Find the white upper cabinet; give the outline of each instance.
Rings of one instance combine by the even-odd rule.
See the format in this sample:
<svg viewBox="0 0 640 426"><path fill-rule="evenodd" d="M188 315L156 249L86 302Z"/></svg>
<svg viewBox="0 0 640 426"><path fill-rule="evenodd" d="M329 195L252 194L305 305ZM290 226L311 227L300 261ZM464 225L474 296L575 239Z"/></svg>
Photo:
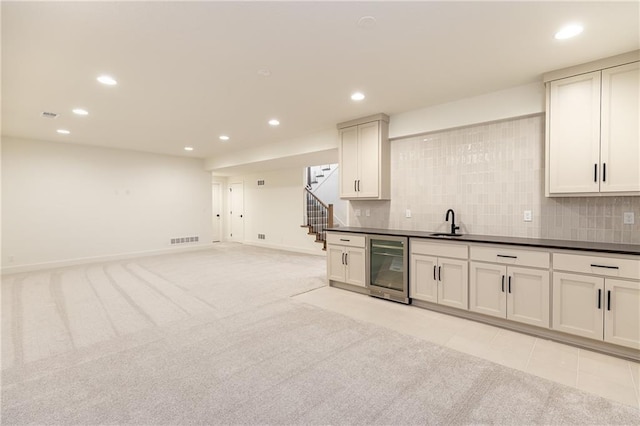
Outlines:
<svg viewBox="0 0 640 426"><path fill-rule="evenodd" d="M599 182L597 178L600 151L600 72L596 72L550 82L549 103L550 112L549 123L549 169L550 193L570 193L599 192Z"/></svg>
<svg viewBox="0 0 640 426"><path fill-rule="evenodd" d="M546 196L611 195L640 195L640 107L640 62L634 62L613 66L615 60L601 63L603 68L589 72L584 71L597 65L588 64L568 70L565 74L574 70L577 75L560 78L562 72L556 72L547 80L546 153L547 165ZM615 58L619 62L637 58L637 52Z"/></svg>
<svg viewBox="0 0 640 426"><path fill-rule="evenodd" d="M390 191L390 159L388 135L388 116L381 114L338 124L338 128L340 132L340 197L346 199L357 199L370 200L389 199Z"/></svg>
<svg viewBox="0 0 640 426"><path fill-rule="evenodd" d="M636 62L618 67L602 70L601 154L602 176L600 190L604 192L640 192L640 133L639 128L640 106L640 63Z"/></svg>

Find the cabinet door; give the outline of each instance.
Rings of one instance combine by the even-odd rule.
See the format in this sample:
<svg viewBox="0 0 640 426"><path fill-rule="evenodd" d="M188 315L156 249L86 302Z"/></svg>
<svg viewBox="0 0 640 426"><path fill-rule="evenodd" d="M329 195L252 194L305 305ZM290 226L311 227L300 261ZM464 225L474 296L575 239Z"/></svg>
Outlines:
<svg viewBox="0 0 640 426"><path fill-rule="evenodd" d="M339 172L340 178L340 196L343 198L357 198L356 186L358 178L358 130L357 125L340 130L340 168Z"/></svg>
<svg viewBox="0 0 640 426"><path fill-rule="evenodd" d="M380 123L376 121L374 122L358 125L358 143L359 169L358 197L363 198L377 198L379 195L379 179L380 157Z"/></svg>
<svg viewBox="0 0 640 426"><path fill-rule="evenodd" d="M437 263L437 257L415 254L411 254L410 279L410 292L409 296L414 299L426 301L434 303L438 303L438 296L436 275Z"/></svg>
<svg viewBox="0 0 640 426"><path fill-rule="evenodd" d="M600 84L601 72L590 73L550 82L549 119L549 193L595 193L599 192L600 160Z"/></svg>
<svg viewBox="0 0 640 426"><path fill-rule="evenodd" d="M616 344L630 347L636 349L640 349L640 282L636 281L626 281L606 278L605 283L605 298L604 302L605 310L605 325L604 340Z"/></svg>
<svg viewBox="0 0 640 426"><path fill-rule="evenodd" d="M344 253L344 249L342 246L328 245L327 248L327 275L329 280L341 282L345 282L346 277L345 276Z"/></svg>
<svg viewBox="0 0 640 426"><path fill-rule="evenodd" d="M640 133L639 128L640 106L640 63L638 62L608 69L602 71L601 147L601 159L603 171L600 188L601 192L640 191Z"/></svg>
<svg viewBox="0 0 640 426"><path fill-rule="evenodd" d="M469 310L489 315L506 318L506 266L488 264L477 262L471 262L471 279L469 289Z"/></svg>
<svg viewBox="0 0 640 426"><path fill-rule="evenodd" d="M439 281L438 286L438 303L449 306L462 309L468 309L468 262L466 261L451 259L444 259L440 258L438 262L438 277Z"/></svg>
<svg viewBox="0 0 640 426"><path fill-rule="evenodd" d="M366 287L366 275L365 248L357 248L347 247L345 250L346 276L346 281L347 283L363 287Z"/></svg>
<svg viewBox="0 0 640 426"><path fill-rule="evenodd" d="M603 340L603 319L604 279L599 277L553 272L553 329L564 332L590 338Z"/></svg>
<svg viewBox="0 0 640 426"><path fill-rule="evenodd" d="M550 280L548 270L540 270L525 268L509 267L507 270L508 275L507 280L507 318L512 320L537 326L547 328L549 327Z"/></svg>

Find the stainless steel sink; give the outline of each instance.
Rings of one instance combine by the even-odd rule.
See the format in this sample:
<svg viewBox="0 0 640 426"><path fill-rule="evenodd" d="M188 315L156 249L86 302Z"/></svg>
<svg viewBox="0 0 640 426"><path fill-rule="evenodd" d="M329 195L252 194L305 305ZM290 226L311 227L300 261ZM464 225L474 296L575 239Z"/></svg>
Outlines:
<svg viewBox="0 0 640 426"><path fill-rule="evenodd" d="M431 236L438 237L459 237L463 235L461 234L441 233L433 233L429 235Z"/></svg>

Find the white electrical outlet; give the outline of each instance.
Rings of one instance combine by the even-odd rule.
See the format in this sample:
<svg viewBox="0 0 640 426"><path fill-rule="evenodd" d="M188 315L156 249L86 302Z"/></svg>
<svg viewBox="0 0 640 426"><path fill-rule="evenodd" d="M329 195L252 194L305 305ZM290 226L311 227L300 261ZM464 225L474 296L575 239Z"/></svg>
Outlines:
<svg viewBox="0 0 640 426"><path fill-rule="evenodd" d="M524 213L524 221L527 222L531 222L532 220L532 211L530 210L525 210Z"/></svg>
<svg viewBox="0 0 640 426"><path fill-rule="evenodd" d="M410 209L406 209L405 216L407 218L411 218L411 211Z"/></svg>
<svg viewBox="0 0 640 426"><path fill-rule="evenodd" d="M632 225L635 223L634 212L624 212L623 217L623 223Z"/></svg>
<svg viewBox="0 0 640 426"><path fill-rule="evenodd" d="M365 211L365 215L366 217L370 217L370 209L366 209Z"/></svg>
<svg viewBox="0 0 640 426"><path fill-rule="evenodd" d="M361 217L361 209L355 209L355 216L359 217L360 215Z"/></svg>

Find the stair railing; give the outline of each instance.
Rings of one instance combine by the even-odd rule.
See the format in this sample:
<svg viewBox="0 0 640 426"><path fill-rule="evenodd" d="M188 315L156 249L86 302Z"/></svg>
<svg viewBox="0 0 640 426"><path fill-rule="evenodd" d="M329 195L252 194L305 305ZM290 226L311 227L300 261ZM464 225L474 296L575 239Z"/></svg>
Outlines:
<svg viewBox="0 0 640 426"><path fill-rule="evenodd" d="M316 236L316 242L321 242L326 245L326 228L330 228L334 226L333 215L333 204L325 204L310 191L306 186L305 190L306 204L305 202L306 211L306 225L309 229L309 233L314 233Z"/></svg>

